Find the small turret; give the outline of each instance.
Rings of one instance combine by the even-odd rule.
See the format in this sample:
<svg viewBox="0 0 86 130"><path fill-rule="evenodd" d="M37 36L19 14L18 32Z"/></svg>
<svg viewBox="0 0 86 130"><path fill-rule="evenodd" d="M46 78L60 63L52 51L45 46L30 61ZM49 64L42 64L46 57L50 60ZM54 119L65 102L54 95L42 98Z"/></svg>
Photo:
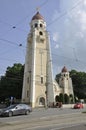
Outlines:
<svg viewBox="0 0 86 130"><path fill-rule="evenodd" d="M64 72L68 72L67 68L64 66L62 69L62 74Z"/></svg>

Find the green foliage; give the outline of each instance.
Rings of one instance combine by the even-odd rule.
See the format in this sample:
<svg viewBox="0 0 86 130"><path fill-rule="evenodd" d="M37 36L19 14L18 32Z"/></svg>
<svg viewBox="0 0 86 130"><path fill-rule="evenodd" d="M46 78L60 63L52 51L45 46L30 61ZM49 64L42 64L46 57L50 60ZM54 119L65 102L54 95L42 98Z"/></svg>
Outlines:
<svg viewBox="0 0 86 130"><path fill-rule="evenodd" d="M75 97L76 96L79 98L84 98L85 100L86 96L86 73L84 72L78 72L74 70L73 69L70 73L70 77L71 76L74 88Z"/></svg>
<svg viewBox="0 0 86 130"><path fill-rule="evenodd" d="M3 100L12 96L18 99L22 98L21 97L23 82L23 78L24 70L24 66L23 65L19 63L20 64L15 64L11 67L7 67L6 73L5 76L2 76L0 82L0 99Z"/></svg>
<svg viewBox="0 0 86 130"><path fill-rule="evenodd" d="M59 84L59 79L61 75L61 73L56 75L55 79Z"/></svg>

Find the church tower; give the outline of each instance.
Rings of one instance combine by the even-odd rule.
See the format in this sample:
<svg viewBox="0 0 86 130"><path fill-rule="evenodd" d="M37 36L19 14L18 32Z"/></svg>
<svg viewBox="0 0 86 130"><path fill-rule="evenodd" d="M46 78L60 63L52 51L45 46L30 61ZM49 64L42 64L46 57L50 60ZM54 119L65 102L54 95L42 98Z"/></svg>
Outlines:
<svg viewBox="0 0 86 130"><path fill-rule="evenodd" d="M45 23L44 19L38 11L32 18L30 25L31 29L30 28L30 33L28 34L27 41L26 53L25 64L24 77L22 93L22 102L30 103L33 108L36 107L44 106L49 104L50 103L54 102L54 95L53 86L52 69L52 62L51 58L50 43L49 35L46 29L46 21Z"/></svg>
<svg viewBox="0 0 86 130"><path fill-rule="evenodd" d="M73 95L74 98L73 88L72 84L72 80L70 76L69 77L69 73L66 67L64 66L62 69L61 76L59 80L60 81L59 84L63 89L63 93L68 95L69 96Z"/></svg>

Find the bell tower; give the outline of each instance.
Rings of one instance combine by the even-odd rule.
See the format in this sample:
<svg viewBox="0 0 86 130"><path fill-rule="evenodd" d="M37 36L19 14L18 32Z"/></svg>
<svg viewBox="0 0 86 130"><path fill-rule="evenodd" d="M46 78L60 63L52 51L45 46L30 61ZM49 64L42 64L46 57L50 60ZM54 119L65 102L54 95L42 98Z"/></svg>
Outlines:
<svg viewBox="0 0 86 130"><path fill-rule="evenodd" d="M28 34L27 41L26 53L25 62L24 77L22 93L22 102L30 103L33 108L36 107L44 106L49 104L50 103L54 102L54 95L53 86L52 69L52 62L51 58L50 43L49 35L46 29L46 22L45 22L43 17L37 10L37 12L32 18L30 25L31 29L30 28L30 33Z"/></svg>
<svg viewBox="0 0 86 130"><path fill-rule="evenodd" d="M66 67L64 66L62 69L61 76L59 80L60 82L59 83L60 85L63 89L63 93L68 95L70 95L68 96L73 95L74 98L73 88L72 84L72 80Z"/></svg>

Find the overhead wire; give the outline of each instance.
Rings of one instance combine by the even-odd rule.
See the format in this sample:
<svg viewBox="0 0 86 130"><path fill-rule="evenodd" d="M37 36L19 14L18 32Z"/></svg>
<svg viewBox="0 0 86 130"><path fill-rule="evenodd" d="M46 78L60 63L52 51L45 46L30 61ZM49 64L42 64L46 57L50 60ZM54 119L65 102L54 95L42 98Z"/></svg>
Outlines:
<svg viewBox="0 0 86 130"><path fill-rule="evenodd" d="M77 4L70 9L71 10L75 9L81 2L83 0L80 0ZM0 19L0 23L1 22L8 25L15 29L16 27L17 26L13 26L8 23L4 22L2 22ZM53 22L59 19L61 19L59 17L57 18L53 21L51 22L53 23L47 24L49 25L55 23ZM45 5L45 4L50 0L46 1L41 5L39 6L41 7ZM60 14L60 17L63 17L64 14L68 12L64 12L61 16ZM16 23L16 25L17 25L17 24ZM4 39L3 38L3 40L4 40Z"/></svg>
<svg viewBox="0 0 86 130"><path fill-rule="evenodd" d="M58 17L51 21L47 26L50 26L51 25L62 18L63 17L69 13L67 12L71 12L73 10L82 3L82 0L81 0L75 4L71 9L70 7L70 10L64 12Z"/></svg>
<svg viewBox="0 0 86 130"><path fill-rule="evenodd" d="M9 40L5 40L7 39L0 38L0 40L8 43L9 44L19 46L19 44L11 41Z"/></svg>
<svg viewBox="0 0 86 130"><path fill-rule="evenodd" d="M66 11L63 13L58 17L54 20L49 23L48 26L59 20L59 19L68 14L68 11ZM75 8L81 4L82 0L81 0L75 4L69 11L70 12L75 9ZM72 48L74 53L76 63L77 62L81 60L78 60L75 50L75 48Z"/></svg>
<svg viewBox="0 0 86 130"><path fill-rule="evenodd" d="M56 21L60 19L61 17L65 16L68 12L67 11L65 12L55 19L56 20L50 21L52 22L47 25L48 26L52 24ZM13 28L11 29L16 29L16 26L17 25L20 23L20 22L16 24L15 23L15 26L12 25L6 22L0 20L0 22L10 26ZM71 11L77 7L82 1L83 0L81 0L75 4L69 11ZM50 0L45 1L42 5L41 3L40 7L42 7ZM28 32L23 29L17 28L18 29L20 29L21 31ZM26 16L24 19L26 19L28 17ZM28 16L29 16L29 15L28 14Z"/></svg>
<svg viewBox="0 0 86 130"><path fill-rule="evenodd" d="M37 63L37 68L41 69L41 65L38 65ZM13 76L15 76L15 74L10 74ZM56 63L56 59L55 61L52 63ZM42 68L44 72L46 70ZM18 80L18 75L16 75L17 77ZM78 62L79 62L79 61L78 60ZM86 63L85 62L85 64L86 64ZM28 72L27 71L27 73L28 73ZM20 76L19 75L19 77L20 77Z"/></svg>
<svg viewBox="0 0 86 130"><path fill-rule="evenodd" d="M8 23L1 20L0 21L0 22L13 28L9 29L10 32L12 29L16 29L16 26L19 24L20 24L20 22L16 24L15 25L15 26L12 25ZM11 41L1 38L0 40L4 41L11 44L15 45L15 43ZM39 6L42 7L50 0L48 0L44 2ZM21 30L25 32L28 32L22 29L18 28L17 28L17 29ZM20 46L22 46L21 42L19 45ZM26 16L24 19L26 19L28 17ZM17 42L16 44L18 45ZM29 16L29 15L28 14L28 16ZM6 33L7 35L7 32Z"/></svg>
<svg viewBox="0 0 86 130"><path fill-rule="evenodd" d="M54 53L52 53L52 56L55 56L58 57L59 56L59 57L64 57L65 59L74 60L73 58L70 58L62 55L54 54ZM78 62L82 62L82 61L78 60ZM14 42L11 43L15 45ZM10 60L10 59L7 59L7 60ZM52 62L55 63L55 61ZM36 48L39 49L39 48ZM75 60L76 61L76 60Z"/></svg>
<svg viewBox="0 0 86 130"><path fill-rule="evenodd" d="M8 23L1 20L0 21L2 23L11 27L11 29L9 31L13 29L17 29L21 31L23 31L27 33L27 32L29 32L24 29L19 28L18 25L25 21L30 15L29 14L26 16L19 22L14 25ZM41 8L50 0L46 0L48 1L43 2L40 6ZM34 10L33 13L35 12Z"/></svg>
<svg viewBox="0 0 86 130"><path fill-rule="evenodd" d="M52 57L53 56L59 57L57 56L64 57L66 59L74 60L79 62L81 61L76 59L78 58L75 59L67 57L63 55L60 55L52 53ZM13 45L15 45L20 46L17 44L14 43L16 42L12 42L8 40L2 39L0 39L0 40L5 41ZM27 48L27 47L22 46L22 47ZM36 48L39 49L41 48ZM6 59L9 60L11 59ZM74 48L73 47L73 49L74 49ZM74 53L75 55L75 52Z"/></svg>
<svg viewBox="0 0 86 130"><path fill-rule="evenodd" d="M18 27L8 23L1 20L0 19L0 23L4 23L3 24L8 26L11 27L8 31L6 31L4 35L8 33L6 32L13 31L11 30L16 29L24 32L27 33L28 31L24 29L22 29ZM0 33L0 35L1 35L1 34Z"/></svg>
<svg viewBox="0 0 86 130"><path fill-rule="evenodd" d="M1 40L6 42L10 42L8 43L15 45L15 43L8 40L2 39L0 39ZM75 9L76 6L82 2L80 0L76 5L71 8L71 10ZM67 12L64 12L59 18L60 18L67 14ZM51 21L53 22L49 24L49 25L54 23L54 21ZM13 26L14 29L17 27ZM54 20L58 20L58 18L56 19ZM17 46L19 46L18 43Z"/></svg>

